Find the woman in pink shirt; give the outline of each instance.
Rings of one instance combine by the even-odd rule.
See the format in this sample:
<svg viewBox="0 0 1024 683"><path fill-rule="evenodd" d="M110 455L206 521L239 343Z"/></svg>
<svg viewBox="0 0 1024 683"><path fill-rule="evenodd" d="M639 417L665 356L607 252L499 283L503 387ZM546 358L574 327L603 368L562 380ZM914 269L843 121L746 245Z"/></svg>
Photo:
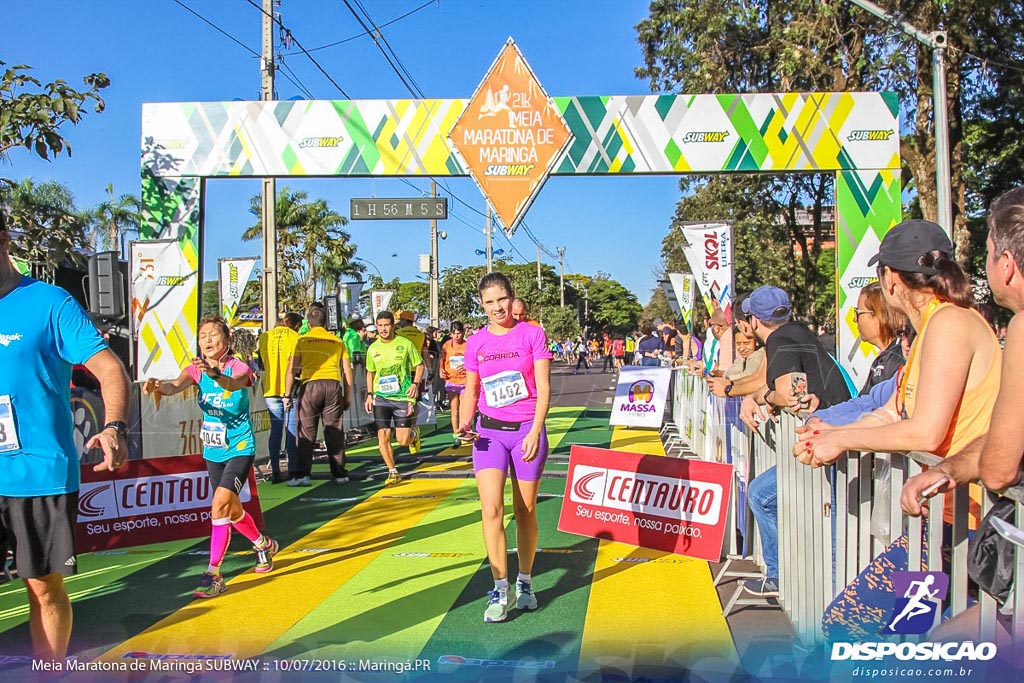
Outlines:
<svg viewBox="0 0 1024 683"><path fill-rule="evenodd" d="M538 539L536 505L541 476L548 453L548 442L544 424L550 401L550 353L543 328L514 320L511 310L515 295L510 281L505 275L495 272L484 276L479 285L481 303L490 323L467 340L465 356L466 386L460 413L460 433L474 439L473 418L476 409L481 413L476 425L473 455L475 476L481 501L484 542L496 587L489 594L484 622L504 622L511 601L521 610L537 609L531 575ZM510 470L517 532L517 551L520 571L514 589L508 582L506 534L504 526L504 493L506 478Z"/></svg>

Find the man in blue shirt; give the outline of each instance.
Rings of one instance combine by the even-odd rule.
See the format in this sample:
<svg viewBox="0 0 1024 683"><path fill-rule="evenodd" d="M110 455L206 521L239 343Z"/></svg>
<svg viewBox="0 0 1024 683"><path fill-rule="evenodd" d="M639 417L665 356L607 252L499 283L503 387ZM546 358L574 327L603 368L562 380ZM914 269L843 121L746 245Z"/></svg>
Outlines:
<svg viewBox="0 0 1024 683"><path fill-rule="evenodd" d="M34 654L39 659L56 660L66 657L72 622L71 606L63 578L78 571L74 541L80 479L79 455L73 439L73 422L70 407L70 380L74 364L84 364L100 381L107 424L85 444L87 449L101 448L105 457L95 470L113 470L121 466L127 457L125 413L130 382L119 359L111 352L81 306L64 290L19 274L9 259L10 237L5 216L0 212L0 421L0 527L16 540L16 570L27 586Z"/></svg>

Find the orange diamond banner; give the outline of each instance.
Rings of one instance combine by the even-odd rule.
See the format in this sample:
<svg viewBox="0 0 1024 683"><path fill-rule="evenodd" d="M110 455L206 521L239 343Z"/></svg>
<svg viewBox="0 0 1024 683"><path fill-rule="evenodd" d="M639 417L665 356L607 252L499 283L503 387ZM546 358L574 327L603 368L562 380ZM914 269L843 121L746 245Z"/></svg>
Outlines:
<svg viewBox="0 0 1024 683"><path fill-rule="evenodd" d="M506 234L511 237L571 137L570 129L510 37L450 133L450 140L463 159L467 168L505 227Z"/></svg>

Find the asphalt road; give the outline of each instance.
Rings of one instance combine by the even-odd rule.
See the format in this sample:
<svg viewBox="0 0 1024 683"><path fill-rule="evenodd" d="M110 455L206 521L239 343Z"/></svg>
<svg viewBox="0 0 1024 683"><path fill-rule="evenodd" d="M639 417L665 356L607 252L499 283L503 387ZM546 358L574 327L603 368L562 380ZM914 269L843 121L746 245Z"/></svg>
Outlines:
<svg viewBox="0 0 1024 683"><path fill-rule="evenodd" d="M611 408L618 372L600 372L601 362L597 362L587 375L583 369L578 375L574 375L575 361L570 365L560 361L553 361L551 377L551 405L564 407Z"/></svg>

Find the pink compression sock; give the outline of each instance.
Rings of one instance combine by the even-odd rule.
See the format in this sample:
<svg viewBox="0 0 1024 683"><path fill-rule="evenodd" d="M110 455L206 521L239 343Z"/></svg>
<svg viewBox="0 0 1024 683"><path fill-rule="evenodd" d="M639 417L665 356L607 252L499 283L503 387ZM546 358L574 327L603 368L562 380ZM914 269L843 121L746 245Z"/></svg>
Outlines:
<svg viewBox="0 0 1024 683"><path fill-rule="evenodd" d="M248 512L243 512L243 516L240 519L231 521L231 525L254 544L257 544L263 540L263 536L256 526L254 520Z"/></svg>
<svg viewBox="0 0 1024 683"><path fill-rule="evenodd" d="M219 569L225 555L230 542L232 528L228 518L212 519L212 527L210 553L209 567Z"/></svg>

